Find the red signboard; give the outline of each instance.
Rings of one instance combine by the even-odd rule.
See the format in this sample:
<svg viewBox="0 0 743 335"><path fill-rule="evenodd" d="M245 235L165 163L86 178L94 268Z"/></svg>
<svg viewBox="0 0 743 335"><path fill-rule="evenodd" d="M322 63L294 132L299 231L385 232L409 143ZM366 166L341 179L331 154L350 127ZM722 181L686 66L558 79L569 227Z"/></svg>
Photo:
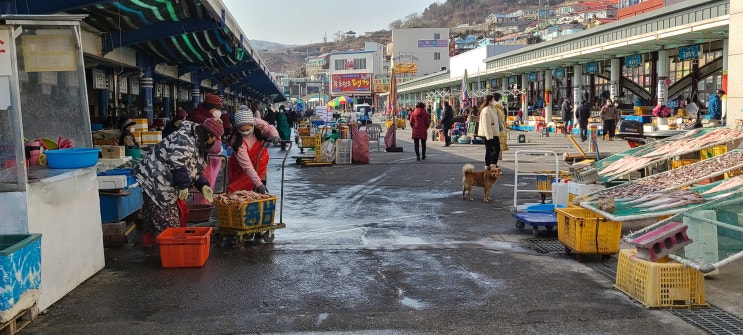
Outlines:
<svg viewBox="0 0 743 335"><path fill-rule="evenodd" d="M370 73L355 73L351 74L332 74L332 92L337 93L342 93L346 92L350 93L359 92L371 92L372 74Z"/></svg>

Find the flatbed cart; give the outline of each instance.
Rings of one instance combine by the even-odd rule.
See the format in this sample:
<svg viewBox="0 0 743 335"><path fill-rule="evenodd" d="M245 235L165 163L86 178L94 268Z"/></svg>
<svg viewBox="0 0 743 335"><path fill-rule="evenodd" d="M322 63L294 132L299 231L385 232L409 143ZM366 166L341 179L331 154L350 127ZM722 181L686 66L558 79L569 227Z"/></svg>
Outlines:
<svg viewBox="0 0 743 335"><path fill-rule="evenodd" d="M224 207L218 206L218 228L215 232L213 238L216 243L220 246L225 246L225 239L232 237L235 247L243 247L246 241L262 238L267 243L272 243L275 237L274 230L284 228L287 226L283 221L284 186L285 174L285 164L292 145L292 141L286 140L282 143L289 145L282 160L281 169L281 179L280 194L279 198L270 198L244 204L241 206L239 211L226 212ZM275 207L277 199L279 202L279 220L275 223ZM245 222L254 217L257 223L246 227Z"/></svg>
<svg viewBox="0 0 743 335"><path fill-rule="evenodd" d="M519 170L523 167L523 159L528 156L537 157L542 157L553 156L555 164L554 177L559 177L559 161L557 153L552 151L532 150L520 150L515 153L514 190L514 203L512 209L512 217L516 218L515 226L518 230L523 230L527 224L533 227L533 236L538 236L540 226L552 231L557 224L557 217L553 210L545 210L541 208L536 211L528 211L524 205L519 205L518 200L519 193L541 193L545 191L538 189L519 189L519 177L532 176L536 177L545 175L545 172L523 172ZM522 164L520 167L520 159Z"/></svg>

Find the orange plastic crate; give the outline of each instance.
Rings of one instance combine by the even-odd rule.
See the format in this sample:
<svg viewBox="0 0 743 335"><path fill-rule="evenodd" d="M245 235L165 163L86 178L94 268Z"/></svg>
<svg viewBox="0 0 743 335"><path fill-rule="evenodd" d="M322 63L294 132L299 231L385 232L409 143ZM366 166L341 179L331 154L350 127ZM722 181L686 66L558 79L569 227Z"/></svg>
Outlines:
<svg viewBox="0 0 743 335"><path fill-rule="evenodd" d="M251 202L246 202L239 206L228 206L221 203L217 202L218 223L220 228L241 229L241 230L253 227L259 225L273 225L275 214L275 209L277 198L272 198L264 199Z"/></svg>
<svg viewBox="0 0 743 335"><path fill-rule="evenodd" d="M209 256L210 238L212 231L212 227L185 227L181 228L168 228L157 236L157 242L160 247L161 263L163 268L176 268L199 267L204 265Z"/></svg>
<svg viewBox="0 0 743 335"><path fill-rule="evenodd" d="M591 254L610 255L614 254L618 251L621 237L621 222L617 222L609 220L598 214L590 210L583 208L556 208L555 211L557 216L558 228L558 240L573 251L580 254Z"/></svg>

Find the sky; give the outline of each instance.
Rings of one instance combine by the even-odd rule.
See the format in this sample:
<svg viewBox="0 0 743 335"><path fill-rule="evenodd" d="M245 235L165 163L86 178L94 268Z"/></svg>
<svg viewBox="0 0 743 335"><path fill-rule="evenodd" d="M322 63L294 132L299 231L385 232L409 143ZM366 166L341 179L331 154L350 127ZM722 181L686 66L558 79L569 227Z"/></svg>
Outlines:
<svg viewBox="0 0 743 335"><path fill-rule="evenodd" d="M359 36L365 32L386 30L393 21L403 19L411 13L421 13L437 0L378 0L372 1L342 0L222 0L249 40L261 40L286 44L302 45L322 42L325 34L329 42L333 40L336 32L353 30Z"/></svg>

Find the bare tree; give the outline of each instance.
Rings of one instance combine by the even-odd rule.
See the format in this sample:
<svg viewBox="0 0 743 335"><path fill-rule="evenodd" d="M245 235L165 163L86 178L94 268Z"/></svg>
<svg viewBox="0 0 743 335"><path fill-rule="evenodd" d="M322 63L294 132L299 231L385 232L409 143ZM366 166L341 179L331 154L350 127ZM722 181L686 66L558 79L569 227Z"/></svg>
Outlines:
<svg viewBox="0 0 743 335"><path fill-rule="evenodd" d="M345 35L346 34L342 31L340 30L334 33L334 41L339 41L343 39Z"/></svg>
<svg viewBox="0 0 743 335"><path fill-rule="evenodd" d="M403 21L401 20L396 20L389 24L388 28L391 30L396 29L398 29L402 27L403 25Z"/></svg>

